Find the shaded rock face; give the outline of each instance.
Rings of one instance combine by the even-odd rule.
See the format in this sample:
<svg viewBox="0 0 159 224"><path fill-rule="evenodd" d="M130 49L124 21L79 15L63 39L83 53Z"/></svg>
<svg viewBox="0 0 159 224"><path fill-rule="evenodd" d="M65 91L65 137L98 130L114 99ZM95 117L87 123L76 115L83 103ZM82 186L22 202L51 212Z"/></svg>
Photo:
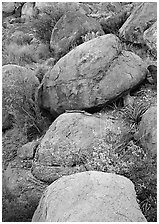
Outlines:
<svg viewBox="0 0 159 224"><path fill-rule="evenodd" d="M105 18L101 18L99 22L100 22L101 25L103 30L104 30L105 34L109 33L113 33L117 32L124 23L128 17L129 15L127 11L124 11L120 12L117 14L110 16L109 16Z"/></svg>
<svg viewBox="0 0 159 224"><path fill-rule="evenodd" d="M149 48L153 51L154 51L155 54L157 54L157 22L155 22L151 27L144 32L144 37L143 35L144 40Z"/></svg>
<svg viewBox="0 0 159 224"><path fill-rule="evenodd" d="M142 117L142 119L139 126L139 131L138 136L142 145L144 149L144 150L153 155L156 155L157 153L157 108L158 107L155 106L151 107L146 111Z"/></svg>
<svg viewBox="0 0 159 224"><path fill-rule="evenodd" d="M117 120L113 120L108 117L104 118L96 117L88 113L84 114L80 113L64 113L57 118L50 127L43 138L36 151L35 155L32 169L32 173L37 179L51 183L57 179L61 176L83 171L92 169L95 157L100 160L100 156L104 163L108 163L108 154L123 141L124 137L128 134L129 130L123 123Z"/></svg>
<svg viewBox="0 0 159 224"><path fill-rule="evenodd" d="M59 60L52 69L46 74L38 91L38 100L39 106L50 111L53 116L56 116L62 113L66 110L75 109L96 108L119 96L141 82L145 77L146 73L146 69L141 58L133 53L126 51L122 51L119 39L114 34L108 34L93 39L80 45Z"/></svg>
<svg viewBox="0 0 159 224"><path fill-rule="evenodd" d="M38 87L39 83L38 79L34 76L32 71L23 67L17 65L13 65L9 64L11 65L5 65L2 67L3 91L2 105L3 107L2 121L5 125L5 123L8 118L9 114L11 114L15 117L14 115L19 114L22 112L22 108L28 107L27 104L29 103L29 99L33 99L35 91Z"/></svg>
<svg viewBox="0 0 159 224"><path fill-rule="evenodd" d="M100 172L94 171L89 171L76 174L60 178L60 179L52 184L47 188L40 201L39 205L32 218L32 222L146 222L146 220L139 208L139 206L136 201L136 196L133 183L128 179L122 176L114 174Z"/></svg>
<svg viewBox="0 0 159 224"><path fill-rule="evenodd" d="M143 2L135 8L135 9L120 29L119 32L121 37L122 37L127 41L135 43L144 43L143 35L145 30L147 30L152 24L156 22L157 18L157 3L155 2Z"/></svg>
<svg viewBox="0 0 159 224"><path fill-rule="evenodd" d="M88 33L92 32L97 33L98 31L98 35L104 35L104 33L99 23L94 19L90 18L83 14L79 12L67 12L56 24L52 32L50 43L50 45L54 52L54 57L59 58L67 53L74 44L78 43L78 45L82 43L83 43L82 36L83 36Z"/></svg>
<svg viewBox="0 0 159 224"><path fill-rule="evenodd" d="M29 167L25 167L23 161L16 157L16 159L9 163L8 167L7 168L4 172L4 180L3 180L5 187L10 194L16 198L19 202L19 203L26 204L30 204L34 203L34 205L38 205L38 203L44 190L48 185L36 179L31 173L31 171ZM27 163L25 163L29 166L29 162Z"/></svg>
<svg viewBox="0 0 159 224"><path fill-rule="evenodd" d="M147 77L148 81L152 84L157 84L157 66L152 64L147 67L147 68L149 72L150 77ZM151 80L150 78L151 76ZM157 86L156 87L157 89Z"/></svg>

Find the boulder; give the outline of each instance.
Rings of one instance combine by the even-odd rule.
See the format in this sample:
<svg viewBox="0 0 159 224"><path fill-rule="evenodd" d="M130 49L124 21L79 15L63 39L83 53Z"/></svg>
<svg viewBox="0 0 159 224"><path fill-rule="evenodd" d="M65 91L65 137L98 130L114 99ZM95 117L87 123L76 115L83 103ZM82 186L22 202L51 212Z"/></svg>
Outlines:
<svg viewBox="0 0 159 224"><path fill-rule="evenodd" d="M122 25L123 25L127 18L128 18L129 14L127 11L122 11L117 14L112 14L112 15L105 18L101 18L99 21L101 25L103 30L104 30L105 34L109 33L113 33L118 32L118 31Z"/></svg>
<svg viewBox="0 0 159 224"><path fill-rule="evenodd" d="M155 22L150 28L145 31L143 37L145 42L151 51L152 50L157 56L157 22Z"/></svg>
<svg viewBox="0 0 159 224"><path fill-rule="evenodd" d="M71 11L78 11L84 14L86 14L90 12L89 7L81 3L73 2L36 2L35 6L39 11L41 13L46 13L50 15L59 17L65 14L66 12Z"/></svg>
<svg viewBox="0 0 159 224"><path fill-rule="evenodd" d="M35 178L31 173L31 168L30 170L31 163L31 161L29 165L29 162L25 164L24 165L23 160L21 160L17 157L16 159L9 163L9 164L7 168L4 172L4 178L3 182L5 187L9 193L19 201L19 203L25 204L29 204L33 203L37 205L38 205L40 199L44 190L48 185Z"/></svg>
<svg viewBox="0 0 159 224"><path fill-rule="evenodd" d="M59 180L53 183L46 189L34 214L31 222L146 222L146 219L143 215L136 200L136 196L133 183L128 179L122 176L114 174L95 171L88 171L60 178Z"/></svg>
<svg viewBox="0 0 159 224"><path fill-rule="evenodd" d="M53 68L46 73L38 90L38 103L40 107L49 110L54 117L62 113L66 110L79 109L77 110L85 109L98 108L104 105L111 100L116 98L137 85L143 80L145 79L146 71L145 65L140 57L131 52L123 51L119 40L114 34L107 34L93 39L80 45L60 59L54 66Z"/></svg>
<svg viewBox="0 0 159 224"><path fill-rule="evenodd" d="M79 113L78 112L74 113L69 111L61 115L54 121L45 135L41 141L36 151L32 168L32 174L38 179L50 183L62 176L87 170L95 169L99 165L99 169L103 169L104 165L107 166L109 162L109 153L111 154L116 147L121 144L129 132L129 128L121 121L110 118L108 116L104 117L97 117L88 113L83 112ZM100 166L98 163L101 163L101 168Z"/></svg>
<svg viewBox="0 0 159 224"><path fill-rule="evenodd" d="M24 21L29 21L33 18L37 16L37 10L34 9L35 3L36 2L27 2L23 5L22 9L21 18L24 19L26 20Z"/></svg>
<svg viewBox="0 0 159 224"><path fill-rule="evenodd" d="M13 115L17 120L17 116L24 114L25 114L24 110L29 110L29 101L33 99L34 97L35 90L36 90L39 84L38 80L34 75L32 71L32 70L16 65L8 64L10 65L4 65L2 68L2 73L3 93L2 104L3 108L2 125L5 123L8 118L9 114Z"/></svg>
<svg viewBox="0 0 159 224"><path fill-rule="evenodd" d="M15 2L3 2L2 5L2 12L5 13L9 13L7 14L12 13L13 13L15 9Z"/></svg>
<svg viewBox="0 0 159 224"><path fill-rule="evenodd" d="M13 15L16 17L20 17L21 15L21 9L24 3L25 2L2 2L2 12L3 18Z"/></svg>
<svg viewBox="0 0 159 224"><path fill-rule="evenodd" d="M14 123L14 117L11 113L10 115L7 110L3 109L2 110L2 130L5 131L12 128Z"/></svg>
<svg viewBox="0 0 159 224"><path fill-rule="evenodd" d="M125 40L133 43L142 44L144 43L143 35L145 30L149 28L152 24L156 22L157 18L157 3L155 2L142 2L141 4L137 5L137 6L133 11L129 17L120 29L119 32L121 37L125 39Z"/></svg>
<svg viewBox="0 0 159 224"><path fill-rule="evenodd" d="M102 29L100 25L95 19L87 17L87 16L79 12L67 12L66 14L62 16L58 22L56 24L52 32L50 43L50 47L51 47L54 53L54 57L59 59L61 57L67 53L68 53L71 48L72 47L76 44L78 45L82 43L83 43L82 38L82 36L86 35L88 33L92 32L97 33L98 31L98 35L104 35L104 31Z"/></svg>
<svg viewBox="0 0 159 224"><path fill-rule="evenodd" d="M156 65L154 64L150 64L147 68L149 72L147 75L147 77L148 81L152 84L155 84L157 89L157 63Z"/></svg>
<svg viewBox="0 0 159 224"><path fill-rule="evenodd" d="M139 127L138 135L138 139L139 139L142 145L142 146L146 152L152 155L156 155L157 153L157 108L156 106L152 106L143 114Z"/></svg>

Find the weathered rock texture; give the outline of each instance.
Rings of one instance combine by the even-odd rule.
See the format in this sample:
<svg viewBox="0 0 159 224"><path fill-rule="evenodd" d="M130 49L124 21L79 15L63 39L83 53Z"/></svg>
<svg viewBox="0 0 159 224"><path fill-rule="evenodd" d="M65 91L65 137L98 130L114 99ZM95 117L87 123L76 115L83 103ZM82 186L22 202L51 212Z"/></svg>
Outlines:
<svg viewBox="0 0 159 224"><path fill-rule="evenodd" d="M154 51L155 54L157 54L157 22L155 22L151 27L144 32L144 37L143 35L144 40L149 48L153 51Z"/></svg>
<svg viewBox="0 0 159 224"><path fill-rule="evenodd" d="M52 184L47 188L40 201L39 205L32 218L32 222L146 222L146 220L139 208L139 206L136 201L136 196L133 183L128 179L124 177L119 175L94 171L89 172L84 172L69 176L60 178L60 179Z"/></svg>
<svg viewBox="0 0 159 224"><path fill-rule="evenodd" d="M9 114L11 114L14 116L18 114L22 113L23 109L29 108L28 103L29 103L29 99L33 99L35 91L38 87L39 83L38 79L36 78L31 70L17 65L13 65L9 64L10 65L4 65L2 68L3 96L2 101L3 99L3 114L2 118L3 118L2 122L5 123L8 118Z"/></svg>
<svg viewBox="0 0 159 224"><path fill-rule="evenodd" d="M38 205L38 203L41 197L44 190L48 185L35 178L31 173L31 172L30 168L26 167L24 167L24 162L17 157L14 161L10 162L7 168L4 172L4 178L3 182L8 192L19 201L19 203L25 204L29 204L33 203ZM29 166L29 162L25 164Z"/></svg>
<svg viewBox="0 0 159 224"><path fill-rule="evenodd" d="M50 43L50 45L54 52L54 57L59 58L69 52L70 48L74 46L76 44L78 45L84 42L82 40L82 36L90 32L98 33L100 35L104 35L104 33L100 25L95 19L87 17L87 16L79 12L67 12L56 24L52 32Z"/></svg>
<svg viewBox="0 0 159 224"><path fill-rule="evenodd" d="M33 159L34 157L35 152L37 147L39 143L39 141L37 140L35 141L29 142L24 145L17 150L17 156L22 159Z"/></svg>
<svg viewBox="0 0 159 224"><path fill-rule="evenodd" d="M143 34L145 30L149 28L152 24L156 22L157 18L157 3L155 2L143 2L135 8L135 9L120 29L119 32L120 32L120 36L127 40L128 41L135 43L144 43Z"/></svg>
<svg viewBox="0 0 159 224"><path fill-rule="evenodd" d="M69 109L83 109L87 108L98 107L119 96L141 82L145 77L146 73L146 69L141 58L133 53L126 51L122 51L119 39L114 34L108 34L93 39L80 45L59 60L52 69L45 76L38 92L38 100L39 106L48 110L55 116Z"/></svg>
<svg viewBox="0 0 159 224"><path fill-rule="evenodd" d="M64 113L57 118L50 127L43 138L36 151L36 152L32 169L32 174L40 180L48 182L52 182L64 175L66 175L92 169L96 169L96 165L99 161L103 161L103 164L107 165L109 162L109 153L111 154L116 147L124 141L125 137L129 133L129 128L125 126L122 122L106 117L104 118L96 117L90 114L74 113Z"/></svg>
<svg viewBox="0 0 159 224"><path fill-rule="evenodd" d="M157 107L155 106L151 107L144 113L144 114L140 123L139 128L139 132L138 136L142 145L144 149L144 150L153 155L156 155L157 153Z"/></svg>
<svg viewBox="0 0 159 224"><path fill-rule="evenodd" d="M60 17L61 16L67 12L70 11L75 12L73 11L78 11L84 14L90 13L89 12L89 7L81 3L73 2L36 2L35 6L39 11L41 13L46 13L51 15Z"/></svg>

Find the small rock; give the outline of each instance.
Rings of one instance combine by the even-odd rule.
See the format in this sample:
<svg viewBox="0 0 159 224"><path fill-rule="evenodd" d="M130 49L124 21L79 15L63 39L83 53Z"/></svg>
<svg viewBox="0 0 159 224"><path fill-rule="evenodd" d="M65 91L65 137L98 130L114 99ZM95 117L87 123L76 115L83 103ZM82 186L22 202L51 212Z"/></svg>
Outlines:
<svg viewBox="0 0 159 224"><path fill-rule="evenodd" d="M156 106L152 106L143 114L139 127L138 135L138 139L139 139L145 151L153 155L156 155L157 153L157 108Z"/></svg>
<svg viewBox="0 0 159 224"><path fill-rule="evenodd" d="M149 65L147 69L149 70L152 80L148 79L149 82L153 84L157 84L157 66L153 65Z"/></svg>
<svg viewBox="0 0 159 224"><path fill-rule="evenodd" d="M20 148L17 150L17 156L22 159L33 159L35 152L36 149L39 144L39 141L34 141L30 142L24 145Z"/></svg>
<svg viewBox="0 0 159 224"><path fill-rule="evenodd" d="M152 26L145 31L143 36L144 40L147 45L155 54L156 56L157 54L157 22L155 22Z"/></svg>

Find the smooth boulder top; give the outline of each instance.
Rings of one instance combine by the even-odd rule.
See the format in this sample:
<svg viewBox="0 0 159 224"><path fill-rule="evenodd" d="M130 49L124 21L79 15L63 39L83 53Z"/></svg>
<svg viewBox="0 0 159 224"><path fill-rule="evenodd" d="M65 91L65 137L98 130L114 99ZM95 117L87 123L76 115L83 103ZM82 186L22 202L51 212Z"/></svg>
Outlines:
<svg viewBox="0 0 159 224"><path fill-rule="evenodd" d="M136 201L136 196L133 183L128 179L122 176L114 174L95 171L87 171L63 177L47 187L32 218L32 222L123 222L146 222L146 220L139 208L139 206Z"/></svg>

